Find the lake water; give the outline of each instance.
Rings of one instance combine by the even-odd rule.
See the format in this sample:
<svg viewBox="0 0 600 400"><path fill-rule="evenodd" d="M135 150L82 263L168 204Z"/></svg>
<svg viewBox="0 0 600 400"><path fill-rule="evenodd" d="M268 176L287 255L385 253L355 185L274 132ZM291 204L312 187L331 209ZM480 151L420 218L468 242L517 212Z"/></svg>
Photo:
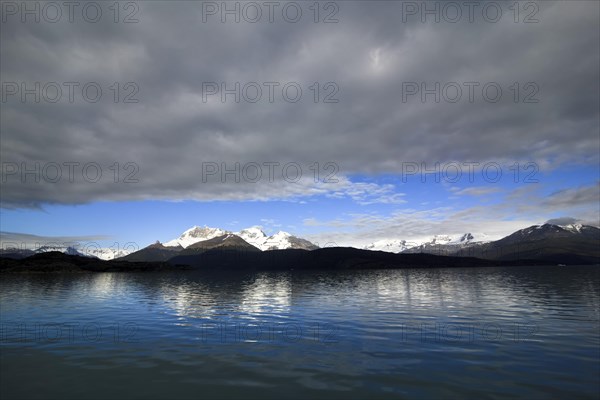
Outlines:
<svg viewBox="0 0 600 400"><path fill-rule="evenodd" d="M600 269L596 267L417 269L310 273L295 272L209 275L197 273L115 273L56 275L3 275L0 284L0 397L5 400L13 398L195 398L466 398L598 398L600 394Z"/></svg>

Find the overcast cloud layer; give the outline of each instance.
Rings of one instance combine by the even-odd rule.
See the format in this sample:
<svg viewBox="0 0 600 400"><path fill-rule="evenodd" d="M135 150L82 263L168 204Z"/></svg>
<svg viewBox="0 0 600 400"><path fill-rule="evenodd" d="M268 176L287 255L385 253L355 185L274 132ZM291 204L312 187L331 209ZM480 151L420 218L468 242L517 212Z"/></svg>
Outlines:
<svg viewBox="0 0 600 400"><path fill-rule="evenodd" d="M218 15L203 19L201 2L138 2L137 23L115 23L105 4L100 22L86 23L76 9L74 23L69 23L65 14L59 23L23 23L15 15L6 15L1 30L1 82L27 83L80 82L72 104L65 89L59 102L34 102L31 94L23 104L19 95L7 96L1 105L2 160L3 164L2 207L34 207L46 203L83 203L101 200L160 199L269 199L353 189L354 183L344 177L354 174L400 173L403 162L494 162L535 161L545 170L569 162L597 164L599 145L599 4L595 2L538 2L537 23L514 23L513 15L502 2L503 16L497 23L487 22L477 8L472 24L464 14L458 23L420 21L416 15L403 22L402 2L338 2L337 23L315 23L307 2L301 4L304 14L298 23L286 22L276 10L273 24L264 16L259 22L221 23ZM297 184L281 179L281 169L276 169L273 183L264 176L256 183L221 183L218 174L202 182L202 163L271 162L298 162L305 175ZM69 183L65 166L59 182L24 183L19 173L13 174L14 166L72 162L100 164L104 176L94 185L75 175L76 184ZM218 95L203 95L203 82L249 83L278 82L273 103L268 102L266 88L260 101L235 103L231 94L223 104ZM449 83L479 82L472 104L465 85L462 99L455 103L413 96L402 102L403 82ZM308 176L310 164L336 162L338 183L317 184ZM119 93L119 103L113 103L114 92L108 86L133 82L139 87L138 103L122 102L131 87ZM319 81L322 98L334 89L321 87L329 81L338 86L337 103L314 102L310 85ZM282 99L281 88L287 82L297 82L304 91L301 100L293 104ZM80 93L85 82L98 82L104 94L97 103L87 103ZM482 97L481 86L494 81L504 90L501 100L493 104ZM538 103L523 103L522 98L534 89L522 87L532 82L539 87ZM515 104L510 86L517 81L521 86L520 101ZM114 184L114 171L108 168L119 162L119 184ZM138 183L121 183L130 172ZM46 172L52 180L56 173L50 166ZM94 169L87 172L95 179ZM323 18L330 10L321 10Z"/></svg>

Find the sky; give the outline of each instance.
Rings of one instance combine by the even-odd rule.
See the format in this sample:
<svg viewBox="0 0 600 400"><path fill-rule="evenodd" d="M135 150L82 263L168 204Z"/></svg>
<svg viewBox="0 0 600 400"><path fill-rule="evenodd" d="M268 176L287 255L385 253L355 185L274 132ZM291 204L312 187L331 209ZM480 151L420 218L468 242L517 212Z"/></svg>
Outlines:
<svg viewBox="0 0 600 400"><path fill-rule="evenodd" d="M106 2L2 2L0 9L0 224L2 246L36 242L98 242L103 246L140 248L156 241L169 241L194 225L218 227L232 231L259 225L269 234L284 230L322 245L364 246L376 240L416 240L438 234L478 233L495 240L525 227L557 219L600 225L600 3L594 1L465 2L355 1L240 2L162 1Z"/></svg>

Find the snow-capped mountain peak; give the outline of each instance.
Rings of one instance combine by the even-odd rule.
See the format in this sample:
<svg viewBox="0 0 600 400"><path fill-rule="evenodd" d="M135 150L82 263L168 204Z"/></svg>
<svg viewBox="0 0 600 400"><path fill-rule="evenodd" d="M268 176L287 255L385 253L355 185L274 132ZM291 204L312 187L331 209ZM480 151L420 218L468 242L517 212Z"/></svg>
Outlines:
<svg viewBox="0 0 600 400"><path fill-rule="evenodd" d="M570 224L566 225L560 225L560 227L566 230L573 232L581 232L583 225L581 224Z"/></svg>
<svg viewBox="0 0 600 400"><path fill-rule="evenodd" d="M236 234L241 237L245 240L248 241L248 239L252 239L257 240L262 238L266 238L268 236L262 231L261 227L257 226L254 226L249 228L243 229Z"/></svg>
<svg viewBox="0 0 600 400"><path fill-rule="evenodd" d="M103 260L112 260L118 258L123 257L131 253L134 250L130 249L97 248L91 247L93 248L87 248L84 253L87 256L91 256L96 257Z"/></svg>
<svg viewBox="0 0 600 400"><path fill-rule="evenodd" d="M249 243L262 250L286 249L291 248L297 248L312 249L317 248L313 244L303 239L298 238L287 232L280 231L268 237L261 229L257 227L245 229L236 234L241 237Z"/></svg>
<svg viewBox="0 0 600 400"><path fill-rule="evenodd" d="M164 243L164 246L168 247L172 247L181 246L185 248L191 245L200 241L207 240L230 233L232 233L218 228L214 228L206 226L202 227L198 226L194 226L183 233L177 238Z"/></svg>
<svg viewBox="0 0 600 400"><path fill-rule="evenodd" d="M288 249L294 248L298 249L313 250L319 247L306 240L295 236L287 232L280 231L275 234L267 238L260 248L263 250Z"/></svg>
<svg viewBox="0 0 600 400"><path fill-rule="evenodd" d="M598 229L590 225L576 224L558 225L546 223L539 225L535 225L519 230L508 236L505 238L511 238L512 240L537 239L544 239L548 237L566 237L564 238L575 237L580 235L587 236L594 236Z"/></svg>
<svg viewBox="0 0 600 400"><path fill-rule="evenodd" d="M397 240L392 240L382 239L384 240L379 240L372 243L364 247L365 250L382 251L387 252L398 253L410 248L410 243L407 243L406 240L402 240L396 239Z"/></svg>

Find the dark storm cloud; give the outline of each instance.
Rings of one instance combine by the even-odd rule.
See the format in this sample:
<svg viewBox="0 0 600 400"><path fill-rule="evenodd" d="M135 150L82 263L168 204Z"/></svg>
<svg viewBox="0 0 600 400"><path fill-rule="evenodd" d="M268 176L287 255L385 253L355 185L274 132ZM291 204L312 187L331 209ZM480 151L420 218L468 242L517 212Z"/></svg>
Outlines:
<svg viewBox="0 0 600 400"><path fill-rule="evenodd" d="M573 188L561 190L551 194L548 197L544 202L544 206L557 207L595 205L597 210L597 207L600 202L600 181L594 185Z"/></svg>
<svg viewBox="0 0 600 400"><path fill-rule="evenodd" d="M354 173L398 173L403 162L536 161L542 166L571 162L598 163L599 136L598 70L600 66L598 28L598 2L539 2L538 23L516 23L503 2L504 16L496 23L486 22L479 13L472 24L465 17L457 23L420 22L416 17L402 22L402 2L339 2L338 23L314 23L306 2L302 3L305 14L297 24L276 18L274 23L221 23L216 15L202 23L202 2L156 2L139 2L138 23L114 23L107 9L100 23L87 23L80 18L71 23L23 23L11 15L1 26L1 83L98 82L104 94L98 103L87 103L76 89L74 103L66 101L33 103L31 95L24 104L16 95L1 104L1 162L33 168L34 163L99 163L104 176L97 182L66 179L66 168L59 182L23 180L19 173L8 175L3 169L2 200L3 207L30 207L45 203L83 203L97 200L160 199L262 199L290 197L355 189L343 176ZM261 163L273 161L302 164L306 176L296 185L276 177L275 182L202 182L202 162ZM203 102L203 82L226 82L229 88L237 82L297 82L304 91L299 103L287 103L276 90L275 102L266 101L266 90L258 103L220 101L218 94ZM403 103L402 87L404 83L478 82L474 102L469 102L465 85L462 99L455 103L411 96ZM339 167L339 184L317 185L309 178L309 166L314 162L335 162ZM310 84L333 82L338 86L337 103L313 103ZM494 81L503 89L502 99L495 104L482 99L481 86ZM123 103L126 82L136 83L138 103ZM528 82L536 84L539 103L522 103ZM122 182L133 169L123 169L130 162L140 169L133 175L139 182ZM119 103L113 103L112 83L120 83ZM515 104L510 86L519 82L520 100ZM118 180L110 168L116 162L120 163Z"/></svg>

